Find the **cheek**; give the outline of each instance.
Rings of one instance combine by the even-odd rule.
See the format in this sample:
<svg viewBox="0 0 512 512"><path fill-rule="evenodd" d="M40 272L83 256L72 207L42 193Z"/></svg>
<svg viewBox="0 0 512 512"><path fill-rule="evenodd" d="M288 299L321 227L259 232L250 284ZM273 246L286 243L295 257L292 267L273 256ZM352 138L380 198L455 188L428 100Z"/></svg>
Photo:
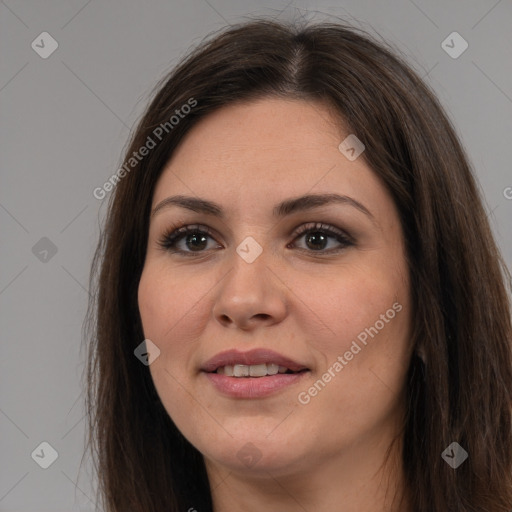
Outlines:
<svg viewBox="0 0 512 512"><path fill-rule="evenodd" d="M154 262L149 262L144 268L140 281L138 291L138 303L145 336L156 342L164 343L168 339L173 339L175 331L180 329L184 323L189 323L189 317L195 313L200 307L200 299L204 292L196 282L193 287L188 280L180 276L180 272L171 272Z"/></svg>
<svg viewBox="0 0 512 512"><path fill-rule="evenodd" d="M332 388L351 388L362 402L373 393L372 388L386 392L383 382L393 389L400 389L404 371L407 367L410 349L410 301L408 287L400 272L382 272L382 267L376 267L372 273L368 268L355 270L352 266L350 274L343 276L332 285L334 290L322 304L326 322L329 326L330 334L316 338L316 349L325 355L323 359L325 366L320 372L331 369L341 355L343 362L333 370L337 377Z"/></svg>
<svg viewBox="0 0 512 512"><path fill-rule="evenodd" d="M176 386L177 382L183 383L189 379L191 372L195 371L194 362L202 335L211 316L208 312L208 292L213 286L212 281L206 276L192 279L190 275L177 269L169 270L169 265L155 260L149 260L143 271L138 288L138 304L145 338L150 339L160 350L160 356L151 364L150 369L157 389L164 390L167 398L180 396L180 387Z"/></svg>
<svg viewBox="0 0 512 512"><path fill-rule="evenodd" d="M191 357L194 353L197 339L196 328L197 324L198 300L204 293L196 287L191 286L178 272L171 273L156 262L150 260L144 268L138 287L138 304L145 338L149 339L159 347L160 354L149 367L155 387L166 409L173 419L180 416L180 411L188 409L186 400L190 398L184 390L183 385L191 368Z"/></svg>
<svg viewBox="0 0 512 512"><path fill-rule="evenodd" d="M302 290L307 299L305 303L317 317L321 319L325 327L325 336L316 338L318 342L322 338L326 344L324 348L326 352L343 349L364 330L372 326L377 322L382 331L390 331L394 324L400 323L409 302L406 284L399 272L382 270L382 265L372 267L365 265L347 267L332 275L332 280L308 281L307 289ZM394 303L399 303L402 307L402 312L398 314L392 307ZM380 315L385 315L385 329L381 324ZM302 327L307 330L307 324ZM312 316L310 312L308 318Z"/></svg>
<svg viewBox="0 0 512 512"><path fill-rule="evenodd" d="M311 382L300 390L302 394L297 397L303 414L311 418L325 417L322 421L327 425L340 425L344 435L351 436L356 432L360 433L381 423L398 406L408 364L409 352L409 304L407 287L399 274L384 274L379 271L371 272L366 268L351 268L350 272L338 274L338 279L331 281L329 290L310 288L310 297L323 296L322 300L315 303L314 308L328 328L312 335L310 323L311 344L320 363ZM308 321L303 326L306 333Z"/></svg>
<svg viewBox="0 0 512 512"><path fill-rule="evenodd" d="M167 295L172 294L172 290L168 289L156 276L152 269L146 265L142 273L138 289L138 304L145 337L150 339L155 342L161 339L161 335L165 327L164 322L166 315Z"/></svg>

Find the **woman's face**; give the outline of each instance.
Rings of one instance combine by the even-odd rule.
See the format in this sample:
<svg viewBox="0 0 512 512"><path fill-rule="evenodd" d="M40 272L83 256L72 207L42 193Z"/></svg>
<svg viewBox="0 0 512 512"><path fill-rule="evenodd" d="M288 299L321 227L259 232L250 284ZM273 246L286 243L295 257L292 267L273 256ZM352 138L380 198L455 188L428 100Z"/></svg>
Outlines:
<svg viewBox="0 0 512 512"><path fill-rule="evenodd" d="M410 339L411 302L403 236L396 208L384 185L359 156L354 161L349 138L343 153L338 146L349 135L323 103L268 98L226 107L208 116L189 132L162 173L154 193L146 259L138 291L139 307L145 336L161 350L149 368L161 401L179 430L204 455L207 465L242 472L272 471L273 475L305 471L355 449L372 449L393 438L403 412L405 377L411 352ZM193 231L165 244L168 231L187 225ZM187 197L182 205L166 200L173 196ZM339 200L314 200L327 194L340 196Z"/></svg>

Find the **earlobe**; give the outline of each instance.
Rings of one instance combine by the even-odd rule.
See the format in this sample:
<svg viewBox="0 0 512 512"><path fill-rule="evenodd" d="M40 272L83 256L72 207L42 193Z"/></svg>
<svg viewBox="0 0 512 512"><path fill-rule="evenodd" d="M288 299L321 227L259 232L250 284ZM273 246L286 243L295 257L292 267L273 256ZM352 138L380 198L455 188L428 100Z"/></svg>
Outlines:
<svg viewBox="0 0 512 512"><path fill-rule="evenodd" d="M427 363L427 358L423 347L419 347L417 350L416 348L415 355L418 357L425 363Z"/></svg>

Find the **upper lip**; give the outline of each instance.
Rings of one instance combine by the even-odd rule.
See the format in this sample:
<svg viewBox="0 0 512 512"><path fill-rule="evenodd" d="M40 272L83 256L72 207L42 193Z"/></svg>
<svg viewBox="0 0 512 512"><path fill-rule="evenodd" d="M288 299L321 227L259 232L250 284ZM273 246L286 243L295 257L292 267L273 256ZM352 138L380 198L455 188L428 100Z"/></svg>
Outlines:
<svg viewBox="0 0 512 512"><path fill-rule="evenodd" d="M207 361L201 366L201 370L205 372L214 372L220 367L231 366L238 364L246 365L269 364L276 364L287 368L295 372L309 369L305 366L276 352L266 349L260 348L244 352L236 350L230 350L219 353Z"/></svg>

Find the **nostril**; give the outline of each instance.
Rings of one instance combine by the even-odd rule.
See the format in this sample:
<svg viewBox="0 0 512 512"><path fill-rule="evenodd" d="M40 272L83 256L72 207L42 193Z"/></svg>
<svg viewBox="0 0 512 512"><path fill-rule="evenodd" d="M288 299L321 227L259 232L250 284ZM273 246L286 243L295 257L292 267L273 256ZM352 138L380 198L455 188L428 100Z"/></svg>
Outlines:
<svg viewBox="0 0 512 512"><path fill-rule="evenodd" d="M258 314L254 315L254 317L262 319L265 319L270 318L270 315L262 313L260 314Z"/></svg>

